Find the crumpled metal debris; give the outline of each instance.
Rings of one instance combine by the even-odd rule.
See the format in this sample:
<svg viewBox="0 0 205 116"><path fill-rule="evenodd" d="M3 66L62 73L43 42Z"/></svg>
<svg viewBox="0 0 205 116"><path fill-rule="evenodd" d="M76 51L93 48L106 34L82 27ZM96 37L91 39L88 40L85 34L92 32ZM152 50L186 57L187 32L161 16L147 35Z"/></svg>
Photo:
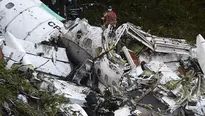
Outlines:
<svg viewBox="0 0 205 116"><path fill-rule="evenodd" d="M21 101L25 103L28 103L26 96L22 94L18 94L17 98Z"/></svg>
<svg viewBox="0 0 205 116"><path fill-rule="evenodd" d="M156 106L163 103L166 109L155 109L155 113L156 112L167 115L172 113L177 115L177 113L182 113L186 111L186 109L180 108L185 106L194 96L194 90L196 90L199 76L195 74L202 71L198 67L197 61L193 60L193 58L196 58L196 51L193 46L187 44L185 40L179 39L157 37L143 31L139 28L130 23L125 23L118 28L114 31L108 27L105 31L104 29L102 40L98 38L97 40L97 46L100 46L105 49L108 49L114 46L118 47L117 51L113 50L111 51L103 57L94 62L98 63L102 65L95 65L94 70L97 74L98 79L105 86L111 88L111 93L115 96L122 96L129 99L129 103L137 105L141 101L146 97L151 95L153 99L157 99L155 104L151 104ZM74 23L78 22L78 28L71 29L71 32L66 34L65 37L66 39L72 38L71 41L74 41L75 37L69 34L75 35L74 31L80 30L80 27L88 31L92 30L87 22L82 23L83 20L78 20ZM138 53L133 52L130 48L136 48L134 47L126 46L126 41L132 42L136 42L135 39L150 49L144 49L138 50ZM79 41L76 44L84 49L83 43ZM85 38L86 34L81 33L81 39ZM88 54L95 57L92 53L88 51ZM109 34L114 32L113 36L109 36ZM112 71L116 73L114 78ZM122 35L129 35L129 37L125 37ZM143 62L146 62L146 65L142 65ZM94 40L94 38L89 38L90 40ZM136 54L139 56L132 56ZM147 100L151 99L150 96ZM101 34L101 31L97 32ZM92 46L96 44L94 42ZM117 61L116 58L120 58ZM85 69L80 71L86 71ZM94 36L98 34L93 34ZM194 112L197 114L197 111ZM120 46L117 44L121 44ZM82 31L86 32L85 30ZM191 70L196 69L198 70ZM118 91L120 92L113 92Z"/></svg>
<svg viewBox="0 0 205 116"><path fill-rule="evenodd" d="M69 116L75 116L73 115L78 116L89 116L87 114L81 106L77 104L64 104L60 106L60 112L58 112L58 115Z"/></svg>
<svg viewBox="0 0 205 116"><path fill-rule="evenodd" d="M65 25L47 12L39 7L35 6L36 10L32 9L28 5L25 9L21 6L14 20L10 19L15 17L3 13L0 22L0 30L4 38L0 35L0 40L1 49L7 62L7 68L10 68L17 63L21 65L21 71L28 71L28 69L34 71L33 76L37 86L42 90L54 91L58 94L62 94L72 102L77 104L67 104L61 107L64 113L67 106L68 115L87 115L81 107L82 106L86 107L93 113L111 115L122 115L121 111L128 114L122 114L124 115L144 115L144 111L149 115L156 113L167 115L183 115L191 113L197 115L204 115L204 97L205 93L204 80L205 65L204 54L204 39L201 35L197 35L196 48L190 45L183 39L178 39L158 37L145 32L138 27L130 23L123 24L114 30L111 26L104 30L102 28L89 25L86 19L77 19L74 21L68 21ZM29 30L25 30L24 28L16 29L18 26L17 20L21 21L19 12L22 12L25 16L30 17L22 20L27 23L33 21L33 25L27 25ZM30 18L34 15L26 15L27 8L33 12L42 11L46 15L42 15L41 18ZM71 63L67 57L74 59L78 64L77 68L71 68ZM26 103L27 101L25 95L19 94L17 98ZM41 4L40 0L36 3L30 0L29 5ZM70 80L77 83L79 86L65 80ZM57 44L58 39L62 45L60 48ZM5 10L5 12L11 12L16 15L12 10L9 11ZM0 4L6 4L5 0ZM61 81L59 77L65 77ZM98 93L89 92L93 90ZM8 22L11 26L7 27ZM41 29L44 25L46 28ZM90 87L91 89L85 87L84 86ZM64 49L66 48L68 53Z"/></svg>

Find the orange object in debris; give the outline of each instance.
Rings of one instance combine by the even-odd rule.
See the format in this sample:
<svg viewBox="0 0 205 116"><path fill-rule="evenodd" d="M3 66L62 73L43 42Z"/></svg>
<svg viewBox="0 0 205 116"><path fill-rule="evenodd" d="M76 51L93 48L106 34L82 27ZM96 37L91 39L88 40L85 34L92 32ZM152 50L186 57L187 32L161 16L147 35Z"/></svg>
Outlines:
<svg viewBox="0 0 205 116"><path fill-rule="evenodd" d="M0 60L3 60L3 53L1 48L0 51Z"/></svg>
<svg viewBox="0 0 205 116"><path fill-rule="evenodd" d="M129 53L135 65L138 66L140 65L139 59L135 56L134 52L133 52L129 50Z"/></svg>
<svg viewBox="0 0 205 116"><path fill-rule="evenodd" d="M185 73L185 70L183 66L182 68L181 64L178 68L178 70L181 76L182 74L184 77Z"/></svg>

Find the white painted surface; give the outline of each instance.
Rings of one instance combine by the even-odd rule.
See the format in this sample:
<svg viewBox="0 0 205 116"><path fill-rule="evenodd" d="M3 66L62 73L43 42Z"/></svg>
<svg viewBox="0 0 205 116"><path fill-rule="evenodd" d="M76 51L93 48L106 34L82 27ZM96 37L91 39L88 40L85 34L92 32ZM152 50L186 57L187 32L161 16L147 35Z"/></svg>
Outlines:
<svg viewBox="0 0 205 116"><path fill-rule="evenodd" d="M71 71L71 69L70 64L57 61L56 62L56 63L51 60L53 59L49 59L33 55L28 54L28 57L31 63L37 71L44 72L48 74L54 75L57 76L66 77Z"/></svg>
<svg viewBox="0 0 205 116"><path fill-rule="evenodd" d="M60 109L65 112L67 112L71 115L80 116L88 116L84 109L79 105L77 104L65 104L61 106L60 105Z"/></svg>
<svg viewBox="0 0 205 116"><path fill-rule="evenodd" d="M48 41L50 38L50 36L58 36L61 32L65 32L66 31L63 24L54 16L47 11L42 7L42 2L39 0L19 0L21 1L15 0L2 0L4 1L0 1L0 30L4 33L8 31L12 33L16 38L31 41L36 43L40 43L42 41ZM9 3L13 3L15 5L10 9L8 9L4 6ZM56 26L60 27L60 30L54 27ZM48 22L52 22L51 26Z"/></svg>
<svg viewBox="0 0 205 116"><path fill-rule="evenodd" d="M204 116L205 114L205 99L202 99L198 102L197 103L196 108L197 106L196 110L197 114L196 112L196 116L202 116L203 115Z"/></svg>
<svg viewBox="0 0 205 116"><path fill-rule="evenodd" d="M29 57L25 54L26 52L25 51L19 42L18 42L16 37L14 37L14 35L9 32L7 32L5 38L5 42L7 47L8 46L23 53L24 54L26 55L23 55L22 61L21 61L23 65L27 65L31 64L31 63L28 58Z"/></svg>
<svg viewBox="0 0 205 116"><path fill-rule="evenodd" d="M22 94L18 94L17 98L25 103L28 103L26 96Z"/></svg>
<svg viewBox="0 0 205 116"><path fill-rule="evenodd" d="M39 0L38 1L37 3L36 0L19 0L21 1L17 0L4 0L0 1L0 16L2 16L2 20L1 18L0 23L1 26L0 27L3 29L16 17L22 12L29 8L36 7L41 6L39 5L43 2L39 2L41 1ZM10 9L8 9L4 6L9 3L13 3L14 5L14 7Z"/></svg>
<svg viewBox="0 0 205 116"><path fill-rule="evenodd" d="M7 46L3 46L2 52L3 52L5 58L8 58L16 62L20 62L21 60L25 55L26 54L13 48Z"/></svg>
<svg viewBox="0 0 205 116"><path fill-rule="evenodd" d="M160 72L164 75L161 77L160 83L163 85L172 80L178 80L181 78L179 77L178 77L176 73L175 73L162 62L156 61L151 61L151 62L147 64L148 68L153 71L156 72L162 71Z"/></svg>
<svg viewBox="0 0 205 116"><path fill-rule="evenodd" d="M57 61L61 61L66 62L68 63L69 61L67 57L65 48L62 48L58 47L56 52L55 48L52 46L51 46L40 44L36 44L32 42L28 41L26 41L18 39L17 41L21 44L24 49L26 53L34 55L35 55L37 56L40 52L41 53L45 54L41 57L52 59L53 57L55 57ZM54 56L52 55L54 54Z"/></svg>
<svg viewBox="0 0 205 116"><path fill-rule="evenodd" d="M134 77L138 77L141 73L142 75L143 71L141 67L142 66L139 66L137 67L130 72L129 75L133 76Z"/></svg>
<svg viewBox="0 0 205 116"><path fill-rule="evenodd" d="M177 106L176 101L173 101L175 100L168 98L170 97L164 96L163 95L162 100L168 104L171 111L172 112L178 108L178 104Z"/></svg>
<svg viewBox="0 0 205 116"><path fill-rule="evenodd" d="M100 76L99 78L100 82L102 82L106 87L110 86L112 87L114 86L119 87L120 85L119 86L120 82L119 84L122 74L123 76L123 72L124 72L122 68L119 67L115 64L114 64L107 59L108 58L103 57L100 61L96 61L95 63L95 67L98 75L99 74ZM101 72L100 75L97 70L98 70ZM114 83L117 85L112 84Z"/></svg>
<svg viewBox="0 0 205 116"><path fill-rule="evenodd" d="M204 74L205 74L205 41L203 37L199 34L197 37L196 43L197 47L197 58L200 66Z"/></svg>
<svg viewBox="0 0 205 116"><path fill-rule="evenodd" d="M72 30L67 33L66 33L65 37L71 40L87 51L91 56L95 57L99 54L96 54L96 48L100 47L102 48L102 52L104 51L102 41L102 32L103 32L102 28L94 26L89 25L89 24L86 19L81 19L83 20L77 19L76 19L74 24L72 25L77 25ZM80 38L77 38L77 32L80 31L82 32L82 34ZM87 46L86 42L88 41L86 40L92 40L91 45Z"/></svg>
<svg viewBox="0 0 205 116"><path fill-rule="evenodd" d="M129 107L125 107L121 108L117 110L114 112L115 116L127 116L131 115L130 112L130 111Z"/></svg>
<svg viewBox="0 0 205 116"><path fill-rule="evenodd" d="M7 34L5 37L5 41L6 45L3 48L3 52L7 58L10 57L11 59L12 60L16 62L21 63L24 65L32 65L38 71L53 75L62 77L66 77L71 72L71 68L70 63L66 55L65 49L61 48L59 48L59 52L54 51L54 47L45 46L45 45L36 46L36 49L34 43L26 41L16 39L10 32L7 32ZM41 52L45 54L45 56L39 56L36 54L40 52L41 54ZM8 65L11 66L12 66L12 64ZM11 62L9 63L13 63L15 62Z"/></svg>
<svg viewBox="0 0 205 116"><path fill-rule="evenodd" d="M56 93L58 94L62 94L66 97L69 98L72 103L76 103L82 106L84 106L83 102L84 103L86 102L85 97L86 99L86 95L85 92L86 94L89 90L88 88L80 86L76 86L75 84L68 82L60 80L53 79L48 81L53 81L53 84L56 89L57 89Z"/></svg>
<svg viewBox="0 0 205 116"><path fill-rule="evenodd" d="M136 66L127 48L126 49L126 45L125 47L124 45L122 49L126 57L128 62L129 62L130 65L132 70L136 68Z"/></svg>

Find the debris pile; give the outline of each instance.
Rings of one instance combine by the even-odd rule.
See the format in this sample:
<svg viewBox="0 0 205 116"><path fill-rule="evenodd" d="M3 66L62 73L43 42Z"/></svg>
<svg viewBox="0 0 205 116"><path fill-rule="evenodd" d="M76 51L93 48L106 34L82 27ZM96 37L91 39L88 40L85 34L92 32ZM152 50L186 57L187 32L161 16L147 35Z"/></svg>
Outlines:
<svg viewBox="0 0 205 116"><path fill-rule="evenodd" d="M120 98L117 100L120 104L116 104L118 108L122 107L122 110L133 110L133 105L139 113L141 111L135 107L137 106L142 108L151 109L151 112L164 115L185 115L190 114L203 115L203 109L199 110L199 105L203 100L203 91L202 87L203 79L203 69L201 66L199 58L203 55L196 54L200 52L197 48L202 46L197 45L197 47L187 44L185 40L181 39L166 38L154 36L141 30L140 28L128 23L122 25L115 30L108 26L108 27L100 36L101 30L97 33L89 34L87 33L93 33L87 30L97 30L97 27L90 27L86 20L82 20L74 20L78 24L75 28L67 27L70 31L64 35L64 41L69 41L69 43L75 44L79 48L76 50L85 50L84 42L89 40L91 50L95 50L101 46L102 49L97 60L89 59L89 64L85 59L80 68L77 69L73 77L79 76L78 81L85 81L86 79L87 86L91 86L89 84L92 79L98 78L100 83L104 85L104 88L110 88L110 96ZM91 63L94 67L95 76L91 74L85 78L78 75L81 71L90 72L86 66L91 67ZM92 51L86 51L83 53L95 58L98 52L94 55ZM198 35L196 40L201 42L204 41L202 36ZM82 32L80 36L76 36L78 31ZM191 106L189 104L194 102L196 104ZM82 60L78 58L75 59L78 60L82 62ZM70 56L74 53L70 51ZM108 53L104 54L105 51L109 51ZM78 42L74 41L78 39ZM76 81L76 78L72 79ZM102 90L100 85L100 90Z"/></svg>
<svg viewBox="0 0 205 116"><path fill-rule="evenodd" d="M6 61L6 66L0 68L14 69L27 74L26 81L39 92L51 93L51 96L64 96L62 102L56 100L53 114L65 115L92 116L96 115L117 116L140 115L144 116L161 115L179 116L180 115L204 115L205 106L205 91L204 87L205 79L204 74L205 70L204 49L204 38L199 34L197 37L196 46L187 44L185 40L181 39L158 37L145 32L138 27L130 23L123 24L116 29L109 25L105 30L100 27L91 26L86 19L77 19L73 21L69 21L64 24L58 20L64 20L47 11L48 10L44 4L37 0L29 1L29 5L34 7L23 7L28 0L12 1L16 4L10 8L19 10L16 13L9 9L3 10L3 14L0 13L0 31L2 35L0 38L0 58ZM38 101L44 99L35 95L31 89L26 93L22 88L17 92L13 93L16 101L7 99L10 102L4 102L0 110L3 108L7 114L10 114L10 106L16 106L21 105L28 109L28 104L32 104L31 99ZM0 78L0 85L7 83L6 78ZM34 109L43 108L37 101ZM6 5L8 1L1 1L1 6ZM54 100L44 98L45 103ZM46 109L48 110L54 107L50 104ZM24 22L32 22L32 25L24 24ZM16 16L6 15L7 13L16 14ZM21 15L28 17L21 20ZM21 28L17 29L19 24ZM65 100L70 102L64 102Z"/></svg>

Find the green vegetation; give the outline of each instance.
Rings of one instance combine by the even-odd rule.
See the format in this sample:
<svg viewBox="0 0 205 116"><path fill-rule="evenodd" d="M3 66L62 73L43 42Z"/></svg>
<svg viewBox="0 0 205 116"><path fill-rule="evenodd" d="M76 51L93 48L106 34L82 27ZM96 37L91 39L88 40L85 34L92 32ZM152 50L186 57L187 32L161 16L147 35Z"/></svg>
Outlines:
<svg viewBox="0 0 205 116"><path fill-rule="evenodd" d="M99 6L89 7L89 9L83 12L83 16L88 19L90 24L99 26L102 24L101 20L102 14L106 9L107 6L111 5L116 13L118 17L118 25L123 24L121 23L129 22L133 23L138 26L142 26L143 30L147 31L150 30L150 33L159 36L179 38L183 38L188 40L191 42L195 43L196 35L201 34L205 37L205 29L203 24L205 24L205 1L203 0L98 0ZM93 2L93 0L87 0L85 1L79 1L83 4Z"/></svg>
<svg viewBox="0 0 205 116"><path fill-rule="evenodd" d="M172 90L173 90L180 86L181 82L181 80L172 80L166 83L166 85L167 89Z"/></svg>
<svg viewBox="0 0 205 116"><path fill-rule="evenodd" d="M58 106L63 103L69 102L65 100L63 96L58 95L54 95L53 92L44 91L40 91L33 86L28 80L30 75L29 73L21 73L16 70L16 68L10 69L12 70L7 70L5 69L5 65L6 63L1 61L0 64L0 110L3 108L3 104L8 103L11 110L15 115L16 116L43 116L41 115L53 116L57 113L58 109ZM19 92L20 89L24 91L28 100L28 103L24 103L19 100L17 100L17 96ZM34 99L31 97L35 97L40 99Z"/></svg>

